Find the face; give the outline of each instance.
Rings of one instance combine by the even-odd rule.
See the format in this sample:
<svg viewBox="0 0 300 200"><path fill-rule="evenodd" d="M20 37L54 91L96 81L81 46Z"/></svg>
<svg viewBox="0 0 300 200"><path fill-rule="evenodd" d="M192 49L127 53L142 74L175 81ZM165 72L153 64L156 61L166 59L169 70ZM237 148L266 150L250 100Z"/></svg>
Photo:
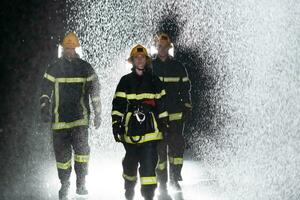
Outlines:
<svg viewBox="0 0 300 200"><path fill-rule="evenodd" d="M146 56L142 54L137 54L137 55L133 57L133 61L134 67L135 65L138 69L142 70L145 69L146 63Z"/></svg>
<svg viewBox="0 0 300 200"><path fill-rule="evenodd" d="M63 51L64 51L64 55L69 58L74 58L76 56L76 52L74 48L64 48Z"/></svg>
<svg viewBox="0 0 300 200"><path fill-rule="evenodd" d="M162 42L158 44L157 47L158 55L161 57L166 57L168 54L169 48L170 48L168 44L163 42Z"/></svg>

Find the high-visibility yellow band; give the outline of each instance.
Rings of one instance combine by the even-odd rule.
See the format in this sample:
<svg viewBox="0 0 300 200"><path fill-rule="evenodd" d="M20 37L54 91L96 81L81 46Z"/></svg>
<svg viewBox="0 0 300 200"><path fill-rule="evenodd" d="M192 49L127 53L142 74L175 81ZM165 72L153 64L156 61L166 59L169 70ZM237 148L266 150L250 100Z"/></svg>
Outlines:
<svg viewBox="0 0 300 200"><path fill-rule="evenodd" d="M70 78L64 77L60 78L56 78L55 81L61 83L82 83L87 81L87 78L79 77L72 77Z"/></svg>
<svg viewBox="0 0 300 200"><path fill-rule="evenodd" d="M57 162L57 168L60 169L64 169L65 170L70 168L71 166L71 160L68 161L64 163L60 162Z"/></svg>
<svg viewBox="0 0 300 200"><path fill-rule="evenodd" d="M44 76L44 78L48 79L50 81L55 82L55 77L54 77L49 74L45 73Z"/></svg>
<svg viewBox="0 0 300 200"><path fill-rule="evenodd" d="M101 100L101 98L99 97L93 97L92 100L92 102L100 102Z"/></svg>
<svg viewBox="0 0 300 200"><path fill-rule="evenodd" d="M140 139L140 141L138 143L138 144L147 142L155 140L159 140L163 139L163 136L161 132L154 132L152 133L148 133L142 136L141 136L141 140L140 137L140 136L132 136L132 139L135 141L137 141ZM133 143L129 136L125 135L124 138L126 143L135 144L134 142Z"/></svg>
<svg viewBox="0 0 300 200"><path fill-rule="evenodd" d="M47 79L53 82L66 83L83 83L81 82L91 81L95 79L96 77L96 75L92 75L92 76L86 78L84 77L64 77L56 78L46 73L45 72L44 77Z"/></svg>
<svg viewBox="0 0 300 200"><path fill-rule="evenodd" d="M161 170L165 170L167 167L167 162L165 161L161 162L159 162L157 166L157 169L163 171Z"/></svg>
<svg viewBox="0 0 300 200"><path fill-rule="evenodd" d="M88 163L89 159L89 155L79 155L75 154L74 159L76 162L84 163Z"/></svg>
<svg viewBox="0 0 300 200"><path fill-rule="evenodd" d="M169 121L179 120L182 119L182 112L178 113L175 113L169 114Z"/></svg>
<svg viewBox="0 0 300 200"><path fill-rule="evenodd" d="M117 97L126 98L126 93L124 92L116 92L114 96L115 99Z"/></svg>
<svg viewBox="0 0 300 200"><path fill-rule="evenodd" d="M180 77L159 77L162 82L179 82L180 81Z"/></svg>
<svg viewBox="0 0 300 200"><path fill-rule="evenodd" d="M124 114L116 110L113 110L112 113L112 115L116 115L122 117L124 116Z"/></svg>
<svg viewBox="0 0 300 200"><path fill-rule="evenodd" d="M169 117L168 116L168 112L166 111L164 112L159 114L159 118Z"/></svg>
<svg viewBox="0 0 300 200"><path fill-rule="evenodd" d="M142 185L152 185L157 184L157 181L156 176L153 176L149 177L140 177L141 186Z"/></svg>
<svg viewBox="0 0 300 200"><path fill-rule="evenodd" d="M177 165L182 165L183 163L183 158L181 157L169 157L169 160L170 164Z"/></svg>
<svg viewBox="0 0 300 200"><path fill-rule="evenodd" d="M187 77L183 77L182 80L184 82L188 82L189 80L189 78Z"/></svg>
<svg viewBox="0 0 300 200"><path fill-rule="evenodd" d="M66 129L75 127L80 126L88 125L89 123L88 119L79 119L81 120L77 120L72 122L62 122L54 123L52 124L52 128L53 130Z"/></svg>
<svg viewBox="0 0 300 200"><path fill-rule="evenodd" d="M184 106L188 108L192 108L192 105L189 103L185 103Z"/></svg>
<svg viewBox="0 0 300 200"><path fill-rule="evenodd" d="M85 80L89 81L92 81L96 79L97 76L94 74L90 76Z"/></svg>
<svg viewBox="0 0 300 200"><path fill-rule="evenodd" d="M112 124L113 125L119 122L117 121L113 121Z"/></svg>
<svg viewBox="0 0 300 200"><path fill-rule="evenodd" d="M125 180L132 181L137 181L137 176L130 176L123 173L123 175L122 175Z"/></svg>

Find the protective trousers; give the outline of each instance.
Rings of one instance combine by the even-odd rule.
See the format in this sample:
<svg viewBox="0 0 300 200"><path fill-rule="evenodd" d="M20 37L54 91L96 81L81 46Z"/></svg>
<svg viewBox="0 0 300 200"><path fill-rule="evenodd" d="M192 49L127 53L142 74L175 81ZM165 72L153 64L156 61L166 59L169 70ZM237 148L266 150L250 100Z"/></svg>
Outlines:
<svg viewBox="0 0 300 200"><path fill-rule="evenodd" d="M166 138L158 143L157 148L158 149L159 161L156 170L158 178L158 182L164 184L166 184L168 180L168 157L169 159L169 166L170 180L173 181L180 181L182 180L181 171L183 164L183 157L185 146L184 137L183 139L184 122L181 121L183 120L177 120L175 121L170 121L169 126L169 131Z"/></svg>
<svg viewBox="0 0 300 200"><path fill-rule="evenodd" d="M123 177L125 181L125 190L127 191L134 190L135 185L137 180L137 174L138 164L140 165L139 170L141 186L141 190L142 196L146 199L153 199L154 193L157 186L157 182L155 170L157 163L158 159L157 152L157 141L149 142L139 144L129 144L125 143L124 145L126 152L125 156L122 163L123 167Z"/></svg>
<svg viewBox="0 0 300 200"><path fill-rule="evenodd" d="M60 179L62 183L69 180L72 168L72 147L75 153L74 158L75 163L74 166L77 177L77 180L82 178L86 176L88 172L88 165L90 149L88 142L88 130L87 126L74 127L76 128L57 130L53 131L53 142L55 154L57 165L59 179Z"/></svg>

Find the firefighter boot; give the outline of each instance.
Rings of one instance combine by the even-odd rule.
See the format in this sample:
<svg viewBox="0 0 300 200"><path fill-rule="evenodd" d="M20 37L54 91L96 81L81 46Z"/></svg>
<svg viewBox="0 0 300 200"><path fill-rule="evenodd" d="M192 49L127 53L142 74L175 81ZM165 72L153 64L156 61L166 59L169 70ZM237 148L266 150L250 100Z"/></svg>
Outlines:
<svg viewBox="0 0 300 200"><path fill-rule="evenodd" d="M68 181L62 181L61 183L61 187L59 191L59 200L66 200L68 199L68 195L70 184L70 182Z"/></svg>
<svg viewBox="0 0 300 200"><path fill-rule="evenodd" d="M133 200L134 198L135 193L134 189L136 184L136 181L131 181L125 180L124 189L125 187L125 196L126 200Z"/></svg>
<svg viewBox="0 0 300 200"><path fill-rule="evenodd" d="M166 183L160 183L159 186L159 193L158 200L172 200L171 196L168 194L167 185Z"/></svg>
<svg viewBox="0 0 300 200"><path fill-rule="evenodd" d="M76 193L79 195L88 195L88 190L86 189L85 182L85 176L79 176L78 178L77 176L76 184L77 190L76 188Z"/></svg>

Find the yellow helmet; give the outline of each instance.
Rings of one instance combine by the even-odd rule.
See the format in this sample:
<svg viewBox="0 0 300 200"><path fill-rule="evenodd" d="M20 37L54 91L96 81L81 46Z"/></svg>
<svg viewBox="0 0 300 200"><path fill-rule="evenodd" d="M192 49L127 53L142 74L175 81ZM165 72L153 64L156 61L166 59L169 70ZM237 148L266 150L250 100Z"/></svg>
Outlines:
<svg viewBox="0 0 300 200"><path fill-rule="evenodd" d="M139 54L141 54L145 56L147 60L147 64L151 63L150 62L150 58L148 54L147 49L143 46L139 44L135 46L134 46L131 51L130 56L127 60L129 63L132 63L133 56L134 57Z"/></svg>
<svg viewBox="0 0 300 200"><path fill-rule="evenodd" d="M165 44L170 47L171 47L171 40L169 36L165 33L161 33L159 34L154 38L155 46L157 46L159 44Z"/></svg>
<svg viewBox="0 0 300 200"><path fill-rule="evenodd" d="M79 40L75 33L71 32L70 32L66 34L63 40L62 44L63 48L74 48L74 49L78 47L80 47Z"/></svg>

